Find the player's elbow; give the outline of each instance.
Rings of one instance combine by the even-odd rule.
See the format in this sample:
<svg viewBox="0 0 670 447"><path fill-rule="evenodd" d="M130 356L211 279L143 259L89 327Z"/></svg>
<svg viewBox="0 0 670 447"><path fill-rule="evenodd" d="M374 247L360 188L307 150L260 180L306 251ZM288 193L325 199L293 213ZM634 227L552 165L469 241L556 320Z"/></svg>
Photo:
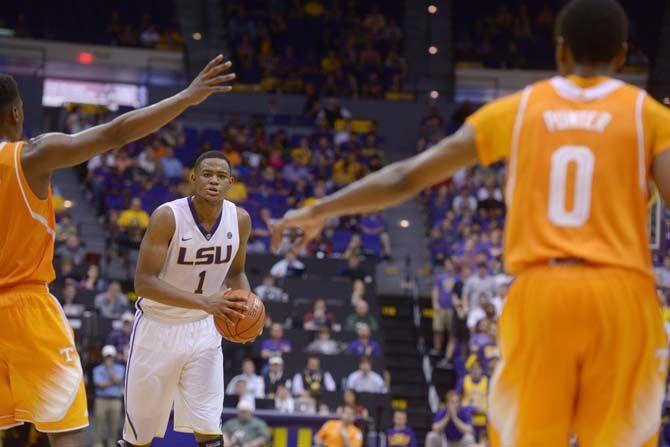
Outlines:
<svg viewBox="0 0 670 447"><path fill-rule="evenodd" d="M124 146L133 141L124 131L124 122L125 118L122 115L103 125L105 127L103 131L107 142L110 148L116 148Z"/></svg>
<svg viewBox="0 0 670 447"><path fill-rule="evenodd" d="M145 274L141 274L139 273L135 275L134 281L134 285L135 293L139 296L144 296L148 295L149 288L148 284L149 284L148 276Z"/></svg>

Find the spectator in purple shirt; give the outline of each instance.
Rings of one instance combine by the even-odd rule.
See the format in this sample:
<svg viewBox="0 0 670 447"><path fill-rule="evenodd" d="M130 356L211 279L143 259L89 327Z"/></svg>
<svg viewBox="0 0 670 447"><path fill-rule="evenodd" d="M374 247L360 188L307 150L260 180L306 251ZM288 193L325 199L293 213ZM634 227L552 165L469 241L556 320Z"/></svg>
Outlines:
<svg viewBox="0 0 670 447"><path fill-rule="evenodd" d="M391 255L391 247L389 235L386 231L385 224L380 214L376 213L372 213L364 216L361 218L360 225L362 233L368 235L377 235L380 240L382 248L382 257L385 259L389 259Z"/></svg>
<svg viewBox="0 0 670 447"><path fill-rule="evenodd" d="M407 413L404 411L395 411L393 417L393 427L388 430L386 434L388 447L416 447L418 446L414 431L411 428L407 427Z"/></svg>
<svg viewBox="0 0 670 447"><path fill-rule="evenodd" d="M266 360L273 356L280 356L284 353L291 352L292 347L290 341L283 338L284 332L282 325L278 323L273 323L270 330L270 338L265 340L261 344L261 357Z"/></svg>
<svg viewBox="0 0 670 447"><path fill-rule="evenodd" d="M174 156L174 150L170 147L166 147L165 152L161 160L162 173L166 178L171 179L176 179L180 178L183 174L184 167L180 160Z"/></svg>
<svg viewBox="0 0 670 447"><path fill-rule="evenodd" d="M460 404L461 399L459 395L456 391L450 390L446 396L446 407L442 409L436 414L432 427L432 431L427 435L425 445L427 447L441 447L445 445L449 447L471 447L475 444L473 427L471 422L472 416L470 410L462 408Z"/></svg>
<svg viewBox="0 0 670 447"><path fill-rule="evenodd" d="M365 323L358 323L356 329L357 335L357 339L350 342L347 351L351 354L361 356L363 355L368 356L377 356L381 355L381 350L378 343L375 341L370 339L370 327Z"/></svg>
<svg viewBox="0 0 670 447"><path fill-rule="evenodd" d="M123 360L127 354L130 341L130 338L132 331L134 317L131 312L126 312L121 315L122 326L121 328L112 330L109 334L106 341L106 345L111 345L115 347L119 355L119 360Z"/></svg>
<svg viewBox="0 0 670 447"><path fill-rule="evenodd" d="M288 164L283 167L282 174L284 180L293 183L297 183L299 180L307 178L309 174L309 170L306 166L302 165L295 159Z"/></svg>

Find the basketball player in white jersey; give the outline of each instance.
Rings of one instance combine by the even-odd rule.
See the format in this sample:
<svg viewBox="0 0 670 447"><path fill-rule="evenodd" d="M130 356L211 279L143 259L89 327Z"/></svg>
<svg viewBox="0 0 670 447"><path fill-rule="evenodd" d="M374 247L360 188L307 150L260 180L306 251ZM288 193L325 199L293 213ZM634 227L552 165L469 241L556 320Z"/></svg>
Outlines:
<svg viewBox="0 0 670 447"><path fill-rule="evenodd" d="M118 446L148 446L154 437L163 437L174 403L174 427L176 431L193 433L200 447L223 447L223 440L220 428L224 397L223 358L221 348L221 338L214 325L213 316L221 317L230 322L229 317L239 317L246 308L245 298L224 293L227 288L251 290L245 272L246 244L251 231L250 217L247 212L224 199L233 181L230 163L221 152L210 151L197 158L192 176L196 194L164 204L155 210L141 245L135 279L135 289L140 297L137 303L138 309L131 338L126 377L125 398L126 415L123 436Z"/></svg>

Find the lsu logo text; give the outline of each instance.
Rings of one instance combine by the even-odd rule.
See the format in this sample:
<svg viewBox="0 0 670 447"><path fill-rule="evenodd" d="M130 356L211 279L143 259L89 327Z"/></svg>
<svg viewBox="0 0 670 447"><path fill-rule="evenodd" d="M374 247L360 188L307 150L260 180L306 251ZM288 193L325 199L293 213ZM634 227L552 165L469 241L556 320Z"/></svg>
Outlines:
<svg viewBox="0 0 670 447"><path fill-rule="evenodd" d="M229 245L225 247L226 252L224 257L223 252L224 247L218 246L204 247L197 250L193 259L187 259L187 247L180 247L178 255L177 264L182 265L200 265L223 264L229 262L232 256L232 246Z"/></svg>

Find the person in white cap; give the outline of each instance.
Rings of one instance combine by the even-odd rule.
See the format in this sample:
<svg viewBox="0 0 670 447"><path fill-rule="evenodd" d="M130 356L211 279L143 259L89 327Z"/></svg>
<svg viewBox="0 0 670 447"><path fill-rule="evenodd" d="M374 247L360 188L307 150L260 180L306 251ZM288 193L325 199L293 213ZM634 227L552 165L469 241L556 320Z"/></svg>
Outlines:
<svg viewBox="0 0 670 447"><path fill-rule="evenodd" d="M125 376L125 367L115 361L118 353L114 345L107 345L102 348L103 363L93 368L93 379L95 390L94 410L95 414L95 447L110 446L115 442L122 425L123 403L123 384Z"/></svg>
<svg viewBox="0 0 670 447"><path fill-rule="evenodd" d="M269 370L262 376L265 384L265 389L266 397L270 399L274 398L276 394L278 385L282 385L290 387L290 379L286 374L284 370L284 363L282 357L278 356L274 356L269 358Z"/></svg>
<svg viewBox="0 0 670 447"><path fill-rule="evenodd" d="M264 445L269 438L269 431L266 423L253 415L253 408L250 402L245 399L241 399L237 406L237 416L225 422L221 429L223 433L225 447L260 447Z"/></svg>

